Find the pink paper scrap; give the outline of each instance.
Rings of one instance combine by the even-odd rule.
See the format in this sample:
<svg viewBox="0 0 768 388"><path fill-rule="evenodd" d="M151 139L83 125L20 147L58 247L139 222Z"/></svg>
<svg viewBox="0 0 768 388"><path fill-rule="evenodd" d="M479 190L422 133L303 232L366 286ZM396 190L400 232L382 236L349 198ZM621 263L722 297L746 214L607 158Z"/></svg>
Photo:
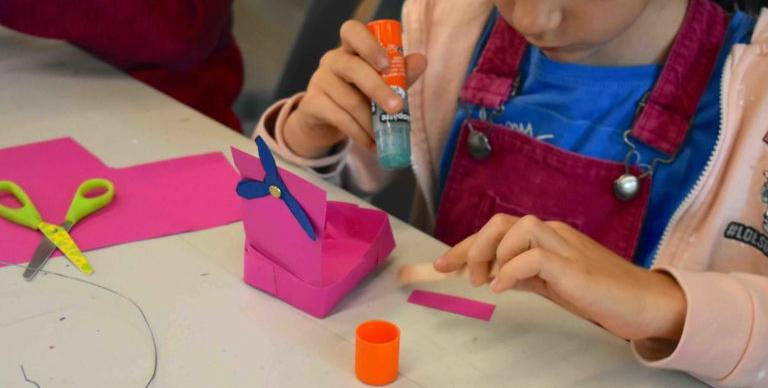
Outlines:
<svg viewBox="0 0 768 388"><path fill-rule="evenodd" d="M485 303L450 295L420 290L414 290L409 297L407 301L411 303L468 317L486 321L490 320L495 309L495 305Z"/></svg>
<svg viewBox="0 0 768 388"><path fill-rule="evenodd" d="M44 220L53 223L62 223L76 189L83 181L92 178L107 178L115 184L115 197L112 203L76 224L70 234L83 251L119 244L209 228L241 220L240 201L234 190L239 177L222 153L211 153L156 162L123 168L110 168L71 138L62 138L32 144L0 149L0 180L10 180L19 184L30 197ZM13 263L28 262L42 237L41 233L0 218L0 260ZM1 193L0 202L9 204L8 193Z"/></svg>

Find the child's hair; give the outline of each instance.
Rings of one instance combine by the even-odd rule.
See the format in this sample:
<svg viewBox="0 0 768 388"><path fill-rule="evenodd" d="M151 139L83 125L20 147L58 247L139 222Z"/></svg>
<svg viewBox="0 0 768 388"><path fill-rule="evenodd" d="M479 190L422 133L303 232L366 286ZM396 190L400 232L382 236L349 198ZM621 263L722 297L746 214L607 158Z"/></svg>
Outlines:
<svg viewBox="0 0 768 388"><path fill-rule="evenodd" d="M737 11L742 11L748 13L752 15L757 15L762 7L768 7L768 0L714 0L730 12Z"/></svg>

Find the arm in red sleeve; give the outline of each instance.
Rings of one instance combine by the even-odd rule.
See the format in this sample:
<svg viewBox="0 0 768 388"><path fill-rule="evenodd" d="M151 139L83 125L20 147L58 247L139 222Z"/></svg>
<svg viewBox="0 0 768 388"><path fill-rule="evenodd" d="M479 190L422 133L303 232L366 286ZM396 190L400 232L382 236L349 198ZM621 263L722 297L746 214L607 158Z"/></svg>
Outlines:
<svg viewBox="0 0 768 388"><path fill-rule="evenodd" d="M208 56L218 45L224 31L230 27L230 13L232 0L124 0L120 1L98 0L47 0L41 1L19 0L3 0L0 4L0 24L31 35L67 40L88 50L119 67L160 66L183 68L199 62Z"/></svg>

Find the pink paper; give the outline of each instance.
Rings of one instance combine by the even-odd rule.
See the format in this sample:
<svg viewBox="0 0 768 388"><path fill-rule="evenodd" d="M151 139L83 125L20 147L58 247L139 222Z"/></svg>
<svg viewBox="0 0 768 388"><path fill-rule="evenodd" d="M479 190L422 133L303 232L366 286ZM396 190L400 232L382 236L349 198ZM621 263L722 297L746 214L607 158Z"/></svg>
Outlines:
<svg viewBox="0 0 768 388"><path fill-rule="evenodd" d="M116 196L111 204L76 224L71 234L81 249L88 250L119 244L214 227L237 221L241 216L239 199L233 191L239 177L221 153L216 153L187 157L117 169L108 167L71 138L63 138L0 150L0 180L13 180L25 190L45 220L54 223L62 223L76 188L85 180L92 178L107 178L114 183ZM16 263L28 262L42 235L38 232L0 219L0 260Z"/></svg>
<svg viewBox="0 0 768 388"><path fill-rule="evenodd" d="M409 303L420 305L431 308L485 321L489 321L495 309L494 305L454 296L443 294L419 290L414 290L408 298Z"/></svg>
<svg viewBox="0 0 768 388"><path fill-rule="evenodd" d="M279 173L286 186L304 209L314 226L318 238L313 242L307 235L282 201L271 196L242 200L245 234L244 281L314 316L321 318L327 316L336 304L367 275L386 260L395 245L387 214L378 210L360 208L356 205L341 202L327 201L325 192L320 188L281 168ZM244 152L232 148L233 160L244 178L263 179L264 171L259 159Z"/></svg>

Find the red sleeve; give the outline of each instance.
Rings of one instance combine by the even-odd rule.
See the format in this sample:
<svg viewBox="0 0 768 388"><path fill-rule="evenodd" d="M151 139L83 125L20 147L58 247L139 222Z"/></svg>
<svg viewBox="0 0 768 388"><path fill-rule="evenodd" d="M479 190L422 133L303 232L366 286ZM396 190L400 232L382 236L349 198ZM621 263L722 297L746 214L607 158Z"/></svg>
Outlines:
<svg viewBox="0 0 768 388"><path fill-rule="evenodd" d="M158 65L182 68L199 62L208 56L219 43L225 29L229 28L232 0L56 0L33 1L29 0L1 0L0 5L0 24L31 35L67 40L82 47L117 66L125 68L146 65Z"/></svg>

